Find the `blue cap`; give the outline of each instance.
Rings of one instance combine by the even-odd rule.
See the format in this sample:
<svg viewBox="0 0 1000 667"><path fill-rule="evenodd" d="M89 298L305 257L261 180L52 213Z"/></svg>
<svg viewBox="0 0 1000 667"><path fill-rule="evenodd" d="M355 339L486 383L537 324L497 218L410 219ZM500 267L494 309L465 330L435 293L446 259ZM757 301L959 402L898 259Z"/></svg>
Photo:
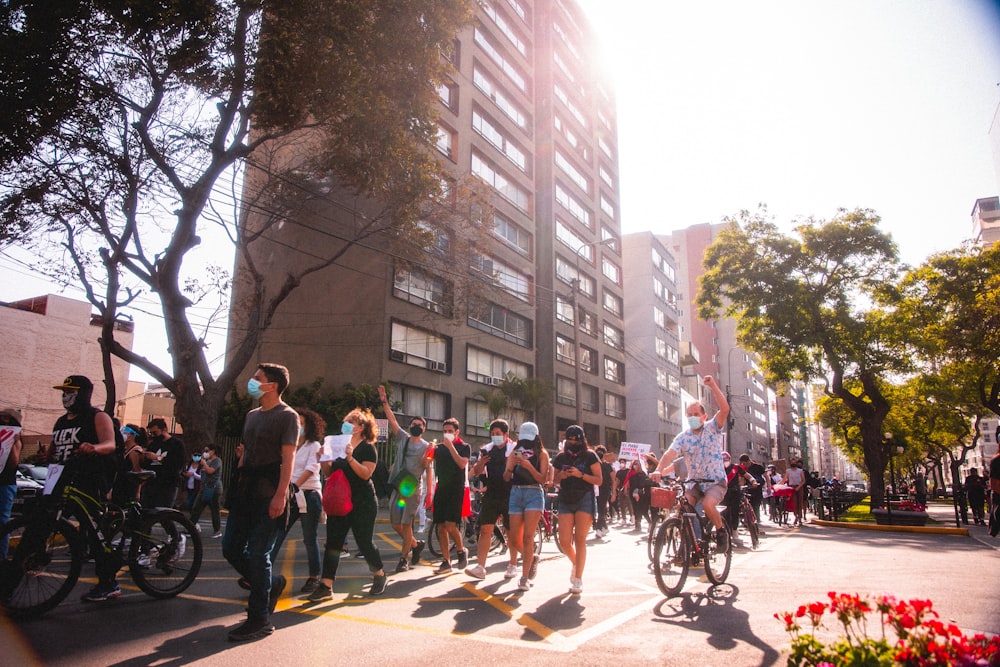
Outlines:
<svg viewBox="0 0 1000 667"><path fill-rule="evenodd" d="M535 439L539 434L538 426L533 422L524 422L519 426L518 433L519 439L530 440Z"/></svg>

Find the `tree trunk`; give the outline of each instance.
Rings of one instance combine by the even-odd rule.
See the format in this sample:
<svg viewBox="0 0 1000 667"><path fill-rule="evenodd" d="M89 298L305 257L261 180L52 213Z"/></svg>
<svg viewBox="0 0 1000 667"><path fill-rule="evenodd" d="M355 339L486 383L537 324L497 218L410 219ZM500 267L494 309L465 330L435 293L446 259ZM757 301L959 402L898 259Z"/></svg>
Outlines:
<svg viewBox="0 0 1000 667"><path fill-rule="evenodd" d="M869 475L869 481L872 507L879 507L884 505L885 495L885 473L888 461L886 453L882 431L882 418L867 417L862 419L861 429L864 458Z"/></svg>

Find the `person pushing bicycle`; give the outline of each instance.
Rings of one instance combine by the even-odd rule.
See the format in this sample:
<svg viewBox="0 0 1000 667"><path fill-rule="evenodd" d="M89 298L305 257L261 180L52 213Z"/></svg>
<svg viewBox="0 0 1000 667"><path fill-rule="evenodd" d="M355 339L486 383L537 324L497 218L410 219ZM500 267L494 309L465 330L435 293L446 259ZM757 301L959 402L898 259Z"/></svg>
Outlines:
<svg viewBox="0 0 1000 667"><path fill-rule="evenodd" d="M649 477L657 483L662 475L668 472L676 458L683 456L687 463L689 480L713 480L687 483L685 494L692 506L702 499L705 514L717 529L723 528L723 519L717 507L725 496L727 487L723 460L725 424L729 413L729 403L714 377L707 375L703 380L720 409L709 419L703 404L697 401L690 403L686 409L688 429L677 435L671 445L661 458L656 469ZM720 543L728 538L728 532L719 530L720 550L728 550L728 543Z"/></svg>

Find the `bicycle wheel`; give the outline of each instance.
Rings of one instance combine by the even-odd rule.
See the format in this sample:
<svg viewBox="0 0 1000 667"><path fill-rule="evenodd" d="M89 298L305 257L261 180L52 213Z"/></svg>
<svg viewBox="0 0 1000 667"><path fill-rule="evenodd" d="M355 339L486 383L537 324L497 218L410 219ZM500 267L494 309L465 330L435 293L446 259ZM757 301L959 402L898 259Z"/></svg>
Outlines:
<svg viewBox="0 0 1000 667"><path fill-rule="evenodd" d="M0 562L0 602L10 616L23 618L37 616L53 608L66 598L77 582L84 562L86 549L81 535L73 525L64 519L56 521L53 517L23 516L9 521L0 532L0 540L8 541L7 557Z"/></svg>
<svg viewBox="0 0 1000 667"><path fill-rule="evenodd" d="M657 532L657 528L660 524L660 521L662 517L660 510L658 510L652 514L649 523L649 531L647 537L647 555L650 561L652 562L654 558L654 551L655 539Z"/></svg>
<svg viewBox="0 0 1000 667"><path fill-rule="evenodd" d="M743 514L743 522L750 536L752 549L756 550L759 545L759 527L755 515L751 506L748 504L742 508Z"/></svg>
<svg viewBox="0 0 1000 667"><path fill-rule="evenodd" d="M125 534L131 541L129 549L128 566L132 577L138 587L149 596L160 599L173 597L186 590L198 575L202 563L203 549L200 537L187 517L174 510L157 510L144 514L138 528L126 528Z"/></svg>
<svg viewBox="0 0 1000 667"><path fill-rule="evenodd" d="M534 542L534 552L536 558L541 554L545 535L543 525L543 521L540 519L536 527Z"/></svg>
<svg viewBox="0 0 1000 667"><path fill-rule="evenodd" d="M653 556L652 563L657 584L662 593L669 597L679 594L683 587L687 576L689 566L688 555L689 548L683 533L683 528L680 520L676 518L665 520L661 525L654 539Z"/></svg>
<svg viewBox="0 0 1000 667"><path fill-rule="evenodd" d="M551 516L552 530L552 534L558 550L561 554L564 553L563 547L561 543L559 538L558 519L558 512L553 511Z"/></svg>
<svg viewBox="0 0 1000 667"><path fill-rule="evenodd" d="M506 530L502 516L499 517L492 533L489 552L493 553L495 552L501 555L506 554L508 548L506 534Z"/></svg>
<svg viewBox="0 0 1000 667"><path fill-rule="evenodd" d="M730 571L732 552L731 544L732 538L725 523L721 529L716 529L710 522L704 529L706 532L704 561L705 571L708 578L713 584L720 584L724 583ZM725 531L726 535L725 542L725 550L719 550L719 531Z"/></svg>

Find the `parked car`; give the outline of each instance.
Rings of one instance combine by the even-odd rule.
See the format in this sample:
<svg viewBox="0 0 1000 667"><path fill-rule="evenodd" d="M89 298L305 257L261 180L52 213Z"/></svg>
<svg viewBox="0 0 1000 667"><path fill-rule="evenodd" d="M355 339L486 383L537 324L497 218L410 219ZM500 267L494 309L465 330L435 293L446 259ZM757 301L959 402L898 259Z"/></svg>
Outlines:
<svg viewBox="0 0 1000 667"><path fill-rule="evenodd" d="M19 472L25 476L38 482L44 484L48 474L48 467L43 465L36 465L24 463L20 463L18 467Z"/></svg>
<svg viewBox="0 0 1000 667"><path fill-rule="evenodd" d="M17 489L12 508L12 516L20 515L23 511L25 502L30 499L41 494L45 485L25 475L19 469L16 475L16 479Z"/></svg>

